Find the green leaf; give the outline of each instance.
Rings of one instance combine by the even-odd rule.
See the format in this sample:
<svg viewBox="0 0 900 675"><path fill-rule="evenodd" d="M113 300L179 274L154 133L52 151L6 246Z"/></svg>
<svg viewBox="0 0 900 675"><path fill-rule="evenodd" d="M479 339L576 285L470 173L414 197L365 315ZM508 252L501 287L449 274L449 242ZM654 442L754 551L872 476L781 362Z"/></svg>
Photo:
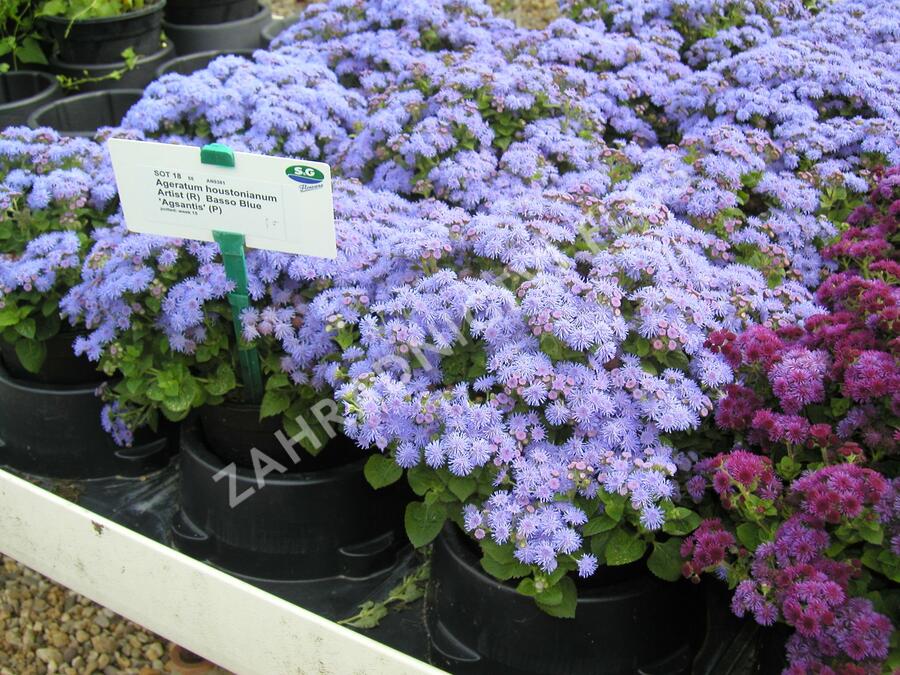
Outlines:
<svg viewBox="0 0 900 675"><path fill-rule="evenodd" d="M686 535L691 533L699 526L701 519L699 515L691 510L683 507L675 507L668 513L662 529L666 534L681 535Z"/></svg>
<svg viewBox="0 0 900 675"><path fill-rule="evenodd" d="M617 521L612 519L607 514L603 514L588 521L583 528L582 532L584 536L592 536L612 529L616 527Z"/></svg>
<svg viewBox="0 0 900 675"><path fill-rule="evenodd" d="M485 556L488 557L501 564L510 564L516 562L514 555L513 544L506 544L500 545L487 538L480 540L480 546Z"/></svg>
<svg viewBox="0 0 900 675"><path fill-rule="evenodd" d="M270 376L266 382L265 387L266 391L279 388L289 387L291 383L286 373L277 373Z"/></svg>
<svg viewBox="0 0 900 675"><path fill-rule="evenodd" d="M648 567L652 573L661 578L668 581L677 581L681 576L682 559L680 554L681 538L673 538L663 542L654 542L653 547L653 551L649 557L647 563Z"/></svg>
<svg viewBox="0 0 900 675"><path fill-rule="evenodd" d="M444 487L443 483L433 470L426 467L417 466L410 468L407 472L407 479L410 486L414 493L419 496L423 496L430 490L443 491Z"/></svg>
<svg viewBox="0 0 900 675"><path fill-rule="evenodd" d="M7 303L0 311L0 328L15 325L19 322L20 316L19 309L14 303Z"/></svg>
<svg viewBox="0 0 900 675"><path fill-rule="evenodd" d="M43 3L35 14L35 16L56 16L65 14L68 8L65 0L48 0Z"/></svg>
<svg viewBox="0 0 900 675"><path fill-rule="evenodd" d="M222 396L234 389L237 385L234 370L226 363L220 363L213 375L206 384L206 388L209 393L214 396Z"/></svg>
<svg viewBox="0 0 900 675"><path fill-rule="evenodd" d="M867 523L860 523L858 529L860 536L866 541L879 547L883 542L884 533L882 527L874 522L869 522Z"/></svg>
<svg viewBox="0 0 900 675"><path fill-rule="evenodd" d="M612 566L623 565L639 560L644 554L647 544L633 529L617 529L612 534L606 546L605 555L607 564Z"/></svg>
<svg viewBox="0 0 900 675"><path fill-rule="evenodd" d="M598 495L603 502L605 507L605 514L617 522L621 521L624 513L626 498L622 495L606 492L601 490Z"/></svg>
<svg viewBox="0 0 900 675"><path fill-rule="evenodd" d="M522 580L517 587L517 592L528 597L534 597L537 592L535 586L535 581L531 576Z"/></svg>
<svg viewBox="0 0 900 675"><path fill-rule="evenodd" d="M560 604L563 599L563 592L561 587L557 584L538 592L534 597L540 606L555 606Z"/></svg>
<svg viewBox="0 0 900 675"><path fill-rule="evenodd" d="M837 418L842 417L849 409L851 403L849 398L839 397L830 398L830 408L833 416Z"/></svg>
<svg viewBox="0 0 900 675"><path fill-rule="evenodd" d="M15 343L15 351L18 358L23 367L28 371L32 373L38 373L46 357L46 348L44 343L32 340L21 339Z"/></svg>
<svg viewBox="0 0 900 675"><path fill-rule="evenodd" d="M260 419L271 417L282 413L290 407L291 400L291 396L289 392L281 390L272 390L266 392L263 397L260 408Z"/></svg>
<svg viewBox="0 0 900 675"><path fill-rule="evenodd" d="M797 476L803 467L791 457L786 454L778 463L776 468L779 475L783 478L790 480Z"/></svg>
<svg viewBox="0 0 900 675"><path fill-rule="evenodd" d="M477 485L476 480L471 477L463 477L451 476L447 482L448 489L456 496L459 501L463 502L475 492Z"/></svg>
<svg viewBox="0 0 900 675"><path fill-rule="evenodd" d="M429 505L422 502L410 502L406 508L404 522L407 535L414 548L419 548L431 542L439 533L442 528L447 517L446 507L441 502Z"/></svg>
<svg viewBox="0 0 900 675"><path fill-rule="evenodd" d="M551 605L544 604L537 597L536 599L539 608L546 613L557 618L574 618L576 613L577 601L577 592L574 581L568 576L563 576L556 587L560 590L562 597L558 603Z"/></svg>
<svg viewBox="0 0 900 675"><path fill-rule="evenodd" d="M35 337L36 327L35 319L30 318L26 318L15 324L14 329L19 335L30 340Z"/></svg>
<svg viewBox="0 0 900 675"><path fill-rule="evenodd" d="M374 454L369 457L364 468L364 474L368 482L373 488L378 489L388 486L398 481L403 476L403 469L399 466L390 458L380 454Z"/></svg>
<svg viewBox="0 0 900 675"><path fill-rule="evenodd" d="M513 578L517 578L529 573L530 569L526 566L516 562L510 563L501 563L486 555L480 559L481 567L489 574L498 580L505 581Z"/></svg>
<svg viewBox="0 0 900 675"><path fill-rule="evenodd" d="M334 337L335 340L342 349L348 349L355 341L357 336L354 328L345 327L340 329Z"/></svg>
<svg viewBox="0 0 900 675"><path fill-rule="evenodd" d="M22 41L15 49L15 57L24 63L43 64L48 64L47 59L38 41L31 36L27 36Z"/></svg>
<svg viewBox="0 0 900 675"><path fill-rule="evenodd" d="M742 523L736 530L738 539L750 552L755 551L761 542L762 538L762 534L758 525L751 523Z"/></svg>

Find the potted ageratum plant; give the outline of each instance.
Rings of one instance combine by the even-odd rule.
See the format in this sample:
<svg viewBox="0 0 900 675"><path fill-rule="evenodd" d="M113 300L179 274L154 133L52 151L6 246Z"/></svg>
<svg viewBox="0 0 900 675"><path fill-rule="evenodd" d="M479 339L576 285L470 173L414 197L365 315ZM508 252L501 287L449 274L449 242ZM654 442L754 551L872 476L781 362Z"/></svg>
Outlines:
<svg viewBox="0 0 900 675"><path fill-rule="evenodd" d="M400 287L364 321L360 348L345 369L354 375L339 391L348 409L347 434L387 453L370 459L369 477L376 486L390 484L404 474L420 499L406 507L406 533L416 547L435 541L429 622L434 650L445 668L577 672L597 659L598 645L608 645L602 668L607 672L633 672L637 668L680 668L688 665L697 622L694 596L684 584L663 583L679 579L681 539L699 525L700 517L678 492L675 475L691 461L674 447L678 436L695 430L713 407L708 393L729 380L728 365L703 343L712 330L756 320L779 326L814 311L809 292L791 282L770 289L762 273L718 259L719 240L675 219L663 206L624 191L600 200L584 186L575 193L530 192L499 199L475 217L456 212L451 230L458 233L452 252L433 256L429 277ZM511 627L509 616L524 617L555 645ZM634 636L646 632L662 636L650 645Z"/></svg>
<svg viewBox="0 0 900 675"><path fill-rule="evenodd" d="M103 378L88 360L76 357L71 346L77 334L60 319L60 299L80 281L80 268L94 231L104 227L115 197L109 178L99 179L102 149L88 140L61 138L48 130L30 131L20 128L0 133L1 168L4 178L0 195L0 245L2 249L0 271L0 398L0 437L4 441L3 461L17 468L52 476L75 477L144 472L163 458L166 440L142 437L135 453L118 453L101 432L98 420L100 407L94 391ZM48 416L56 421L52 426L43 421Z"/></svg>
<svg viewBox="0 0 900 675"><path fill-rule="evenodd" d="M374 194L352 182L334 185L339 257L327 261L262 251L247 252L251 305L242 316L242 336L235 336L232 311L226 297L231 287L219 262L217 244L163 239L113 230L102 233L85 262L82 281L63 302L68 316L80 319L91 332L75 345L118 381L106 388L106 420L117 441L127 445L136 429L165 419L190 423L183 433L181 508L172 530L178 547L235 572L271 579L304 579L334 576L365 577L392 565L400 538L394 534L400 519L396 494L373 495L364 478L362 453L340 433L341 413L330 392L335 363L352 340L354 318L397 277L416 274L407 252L419 229L428 229L428 222L406 215L412 206ZM261 402L246 399L236 352L251 345L258 353L265 389ZM359 518L359 510L369 510L371 517Z"/></svg>
<svg viewBox="0 0 900 675"><path fill-rule="evenodd" d="M788 673L846 669L850 672L891 672L900 661L889 616L896 615L896 585L900 580L900 514L897 477L898 421L900 414L900 366L897 341L900 273L897 242L900 208L900 168L885 171L868 202L849 215L849 227L823 253L841 266L818 288L817 297L829 312L808 318L804 325L786 326L777 332L758 326L739 334L720 331L710 336L709 345L726 357L740 378L717 404L715 423L736 448L699 461L685 489L700 503L709 487L713 504L704 523L683 543L684 575L696 580L702 572L712 572L735 590L731 608L739 616L750 616L763 627L782 622L795 630L787 642Z"/></svg>
<svg viewBox="0 0 900 675"><path fill-rule="evenodd" d="M153 54L159 50L162 13L165 4L165 0L43 0L38 6L36 13L57 50L59 58L66 63L79 64L98 64L119 61L124 50L131 49L135 55Z"/></svg>
<svg viewBox="0 0 900 675"><path fill-rule="evenodd" d="M37 8L36 15L48 39L54 46L50 59L51 69L58 74L61 84L68 89L89 90L103 88L141 88L151 81L158 66L170 57L175 49L161 40L162 11L166 0L43 0Z"/></svg>

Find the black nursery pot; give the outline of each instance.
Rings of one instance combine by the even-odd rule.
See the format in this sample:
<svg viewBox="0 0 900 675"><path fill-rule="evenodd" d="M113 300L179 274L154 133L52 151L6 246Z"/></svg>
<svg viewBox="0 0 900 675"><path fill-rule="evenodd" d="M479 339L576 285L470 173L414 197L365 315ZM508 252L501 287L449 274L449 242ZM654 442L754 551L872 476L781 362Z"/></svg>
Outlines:
<svg viewBox="0 0 900 675"><path fill-rule="evenodd" d="M60 97L62 93L55 77L47 73L35 71L13 71L0 74L0 130L10 126L23 125L27 123L28 116L36 109Z"/></svg>
<svg viewBox="0 0 900 675"><path fill-rule="evenodd" d="M73 21L64 17L41 17L47 35L58 45L58 58L64 62L76 64L104 64L121 61L121 53L129 47L138 55L152 54L159 50L161 27L165 0L150 1L144 8L118 16Z"/></svg>
<svg viewBox="0 0 900 675"><path fill-rule="evenodd" d="M98 128L106 126L117 126L130 108L142 97L144 91L137 89L121 89L106 91L90 92L69 97L53 102L36 110L29 116L28 123L33 128L48 126L67 136L92 137Z"/></svg>
<svg viewBox="0 0 900 675"><path fill-rule="evenodd" d="M71 63L52 56L48 59L53 72L72 78L78 79L86 76L92 78L102 78L118 70L121 74L120 79L104 79L94 82L88 82L80 85L80 91L85 92L121 89L143 89L153 80L159 67L171 58L174 53L174 47L171 42L161 47L157 43L157 49L152 53L139 56L131 70L119 56L115 62L98 64L82 63Z"/></svg>
<svg viewBox="0 0 900 675"><path fill-rule="evenodd" d="M168 0L165 12L165 20L173 24L195 25L206 25L223 23L248 18L257 13L258 9L258 0Z"/></svg>
<svg viewBox="0 0 900 675"><path fill-rule="evenodd" d="M218 23L202 24L189 24L177 23L167 20L162 24L166 36L174 42L177 55L183 55L218 50L224 47L231 49L255 49L261 46L261 31L271 19L271 13L268 7L257 4L252 15L245 18Z"/></svg>
<svg viewBox="0 0 900 675"><path fill-rule="evenodd" d="M103 380L104 376L96 370L96 365L85 357L74 355L73 342L80 333L72 331L64 331L45 341L46 357L39 372L33 373L25 369L19 360L14 345L0 338L0 358L9 376L21 380L45 384L78 385L96 384Z"/></svg>
<svg viewBox="0 0 900 675"><path fill-rule="evenodd" d="M241 56L251 60L254 50L252 49L239 49L237 50L216 50L192 54L176 58L163 64L157 69L156 74L157 79L167 74L174 73L182 75L189 75L196 71L207 67L209 63L220 56L230 55Z"/></svg>
<svg viewBox="0 0 900 675"><path fill-rule="evenodd" d="M299 20L299 13L291 16L272 20L262 29L262 41L265 46L269 46L279 34L295 23Z"/></svg>
<svg viewBox="0 0 900 675"><path fill-rule="evenodd" d="M398 488L373 491L363 476L364 461L349 440L339 434L322 451L322 461L308 461L305 451L297 445L301 471L285 472L274 470L262 477L264 484L261 488L255 470L230 463L234 458L246 463L248 447L255 447L286 468L292 468L293 462L279 443L277 449L265 445L278 426L258 425L251 430L248 411L242 410L226 423L227 412L217 419L208 414L200 420L203 431L195 427L182 432L180 510L174 518L172 532L175 546L188 554L236 574L265 580L309 580L336 577L363 579L393 567L403 542L402 517L403 498ZM222 445L211 445L226 438Z"/></svg>
<svg viewBox="0 0 900 675"><path fill-rule="evenodd" d="M161 468L169 462L173 451L177 449L177 427L168 424L160 434L139 433L132 448L118 448L100 425L100 414L103 403L95 394L96 385L48 385L15 379L0 365L0 464L22 471L48 477L68 479L85 479L118 476L140 476Z"/></svg>
<svg viewBox="0 0 900 675"><path fill-rule="evenodd" d="M704 621L696 589L685 583L668 583L655 578L640 564L629 570L615 569L616 579L603 584L603 568L597 573L600 578L580 587L575 619L560 619L549 616L538 609L531 598L519 594L512 585L495 580L482 570L473 544L454 526L447 526L435 541L426 615L434 664L456 674L552 675L617 674L680 675L690 671L693 643Z"/></svg>

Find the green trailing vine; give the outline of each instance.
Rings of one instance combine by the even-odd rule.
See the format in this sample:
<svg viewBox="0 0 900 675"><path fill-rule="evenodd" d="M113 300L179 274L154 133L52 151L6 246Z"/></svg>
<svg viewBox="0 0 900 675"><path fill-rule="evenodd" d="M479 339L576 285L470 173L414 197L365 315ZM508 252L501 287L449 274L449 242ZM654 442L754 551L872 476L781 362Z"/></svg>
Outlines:
<svg viewBox="0 0 900 675"><path fill-rule="evenodd" d="M367 601L359 605L359 613L339 621L339 624L356 628L367 629L377 627L390 611L400 611L424 596L427 583L430 577L430 558L431 552L430 548L424 550L424 559L420 566L407 576L396 586L390 590L386 598L381 601Z"/></svg>

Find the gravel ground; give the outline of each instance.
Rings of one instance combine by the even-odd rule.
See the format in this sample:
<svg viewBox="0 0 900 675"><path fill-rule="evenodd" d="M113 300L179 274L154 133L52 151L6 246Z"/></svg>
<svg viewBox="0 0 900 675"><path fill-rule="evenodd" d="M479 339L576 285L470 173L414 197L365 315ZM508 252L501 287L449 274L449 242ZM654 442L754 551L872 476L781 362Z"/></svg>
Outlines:
<svg viewBox="0 0 900 675"><path fill-rule="evenodd" d="M529 28L542 28L559 15L557 0L487 0L497 14L510 18L520 25ZM280 17L293 15L309 4L311 0L268 0L274 15Z"/></svg>
<svg viewBox="0 0 900 675"><path fill-rule="evenodd" d="M81 596L58 585L3 555L0 580L0 675L42 675L49 672L71 675L160 675L168 673L165 640Z"/></svg>

